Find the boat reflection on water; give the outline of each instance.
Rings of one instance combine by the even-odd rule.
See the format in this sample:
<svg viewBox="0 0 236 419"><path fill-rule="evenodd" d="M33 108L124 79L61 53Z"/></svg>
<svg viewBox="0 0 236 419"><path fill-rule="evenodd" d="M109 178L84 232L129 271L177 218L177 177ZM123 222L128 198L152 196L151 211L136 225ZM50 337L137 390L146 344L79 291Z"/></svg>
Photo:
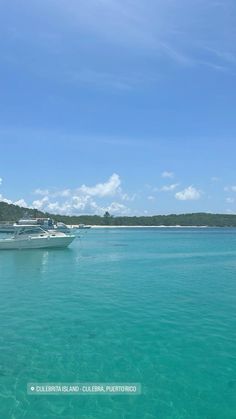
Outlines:
<svg viewBox="0 0 236 419"><path fill-rule="evenodd" d="M36 249L29 252L28 250L20 250L22 251L15 250L4 252L0 252L0 276L7 278L10 274L11 278L13 275L17 284L21 279L28 282L40 280L45 280L44 274L50 271L50 273L57 272L61 261L66 259L67 263L73 263L77 254L73 249L67 248L59 250ZM61 270L60 275L64 272Z"/></svg>

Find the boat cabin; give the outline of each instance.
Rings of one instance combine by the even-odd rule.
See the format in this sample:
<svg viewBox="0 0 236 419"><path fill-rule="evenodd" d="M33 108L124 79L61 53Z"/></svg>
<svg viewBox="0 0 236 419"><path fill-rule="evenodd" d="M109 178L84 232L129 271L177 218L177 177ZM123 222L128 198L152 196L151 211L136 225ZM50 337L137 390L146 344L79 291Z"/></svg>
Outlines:
<svg viewBox="0 0 236 419"><path fill-rule="evenodd" d="M48 235L48 232L43 229L42 227L35 225L22 225L20 226L15 226L15 237L26 236L30 236L34 235L44 237L42 236Z"/></svg>

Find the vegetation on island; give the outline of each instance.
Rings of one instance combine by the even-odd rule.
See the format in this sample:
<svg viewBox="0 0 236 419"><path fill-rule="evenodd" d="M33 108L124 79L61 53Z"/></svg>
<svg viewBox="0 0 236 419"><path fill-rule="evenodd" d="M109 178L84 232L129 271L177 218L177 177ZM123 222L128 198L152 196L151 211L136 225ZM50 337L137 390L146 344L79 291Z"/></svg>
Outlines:
<svg viewBox="0 0 236 419"><path fill-rule="evenodd" d="M0 202L0 222L7 221L17 221L22 218L51 217L56 221L60 221L70 225L74 224L76 225L81 224L107 226L177 226L175 225L184 226L198 226L221 227L236 227L236 215L232 214L221 214L201 213L179 214L144 216L114 216L106 212L103 216L95 215L90 215L70 216L46 213L43 212L36 209L23 208L12 204L8 204L4 202Z"/></svg>

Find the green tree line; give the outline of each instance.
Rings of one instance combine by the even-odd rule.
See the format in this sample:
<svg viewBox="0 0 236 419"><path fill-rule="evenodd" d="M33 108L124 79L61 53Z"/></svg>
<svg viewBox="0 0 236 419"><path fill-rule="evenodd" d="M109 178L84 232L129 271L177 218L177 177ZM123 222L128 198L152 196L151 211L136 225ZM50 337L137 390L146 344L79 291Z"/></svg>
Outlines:
<svg viewBox="0 0 236 419"><path fill-rule="evenodd" d="M230 214L193 213L189 214L154 215L152 216L119 216L115 217L106 212L104 216L94 215L90 215L70 216L46 213L35 209L23 208L12 204L8 204L4 202L0 202L0 221L17 221L21 218L52 217L56 221L60 221L69 224L86 224L90 225L131 226L176 226L174 225L187 226L236 227L236 215Z"/></svg>

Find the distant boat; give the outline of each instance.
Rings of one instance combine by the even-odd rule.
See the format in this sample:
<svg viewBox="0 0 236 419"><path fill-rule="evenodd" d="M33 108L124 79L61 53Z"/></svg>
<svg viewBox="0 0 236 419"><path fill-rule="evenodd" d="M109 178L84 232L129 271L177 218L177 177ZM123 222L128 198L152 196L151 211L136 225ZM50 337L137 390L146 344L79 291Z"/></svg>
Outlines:
<svg viewBox="0 0 236 419"><path fill-rule="evenodd" d="M0 250L30 249L49 248L64 248L70 245L75 238L75 235L67 234L60 232L51 230L51 231L46 230L39 226L35 225L19 225L14 227L14 234L12 237L0 239Z"/></svg>
<svg viewBox="0 0 236 419"><path fill-rule="evenodd" d="M78 228L81 229L90 229L91 227L91 226L83 224L79 224Z"/></svg>

